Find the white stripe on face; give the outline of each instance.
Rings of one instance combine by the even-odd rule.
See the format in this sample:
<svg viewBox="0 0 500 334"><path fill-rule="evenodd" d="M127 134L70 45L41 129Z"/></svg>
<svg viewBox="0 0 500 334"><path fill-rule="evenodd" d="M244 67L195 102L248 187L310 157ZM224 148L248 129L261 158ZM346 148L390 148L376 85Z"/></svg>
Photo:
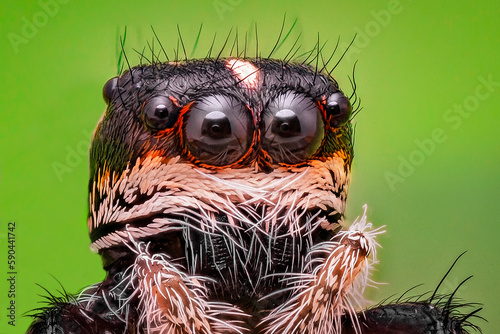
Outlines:
<svg viewBox="0 0 500 334"><path fill-rule="evenodd" d="M257 89L260 85L260 70L250 62L244 60L231 58L226 61L226 67L231 70L238 80L249 89L253 90Z"/></svg>

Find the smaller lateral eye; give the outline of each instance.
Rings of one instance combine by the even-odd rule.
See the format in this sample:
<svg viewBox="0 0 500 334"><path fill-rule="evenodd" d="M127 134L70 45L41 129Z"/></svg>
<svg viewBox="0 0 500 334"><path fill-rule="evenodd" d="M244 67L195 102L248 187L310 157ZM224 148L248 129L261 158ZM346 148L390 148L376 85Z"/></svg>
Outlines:
<svg viewBox="0 0 500 334"><path fill-rule="evenodd" d="M179 109L168 97L162 96L156 96L147 101L142 110L143 117L146 124L149 128L156 130L160 130L173 127L176 122L178 118L179 113Z"/></svg>
<svg viewBox="0 0 500 334"><path fill-rule="evenodd" d="M116 88L117 90L118 81L118 77L114 77L114 78L109 79L106 83L103 88L103 98L106 104L110 105L108 104L112 101Z"/></svg>
<svg viewBox="0 0 500 334"><path fill-rule="evenodd" d="M327 117L330 121L330 125L336 128L340 127L346 123L349 119L351 115L352 111L352 107L348 99L344 94L340 92L336 92L328 97L326 101L325 106Z"/></svg>

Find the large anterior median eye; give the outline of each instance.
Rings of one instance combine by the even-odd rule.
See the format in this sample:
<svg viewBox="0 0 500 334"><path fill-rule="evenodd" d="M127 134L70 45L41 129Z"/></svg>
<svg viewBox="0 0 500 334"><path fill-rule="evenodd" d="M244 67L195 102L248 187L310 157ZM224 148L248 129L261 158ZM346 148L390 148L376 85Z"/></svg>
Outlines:
<svg viewBox="0 0 500 334"><path fill-rule="evenodd" d="M273 101L269 105L263 112L262 120L263 124L262 131L262 146L271 156L274 162L279 162L289 164L296 164L308 159L317 152L322 142L324 134L324 126L321 114L314 102L310 98L294 93L288 93L279 96Z"/></svg>
<svg viewBox="0 0 500 334"><path fill-rule="evenodd" d="M205 164L217 166L222 166L231 164L235 162L247 152L251 144L254 131L253 130L252 114L245 106L235 99L227 96L216 95L202 98L194 104L186 115L183 129L184 133L185 143L190 153L199 161Z"/></svg>

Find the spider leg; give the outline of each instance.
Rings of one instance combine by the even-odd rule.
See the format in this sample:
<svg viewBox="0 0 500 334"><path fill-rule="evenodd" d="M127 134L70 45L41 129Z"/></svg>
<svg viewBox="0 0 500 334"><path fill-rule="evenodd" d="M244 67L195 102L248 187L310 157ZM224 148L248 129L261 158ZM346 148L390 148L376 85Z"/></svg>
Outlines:
<svg viewBox="0 0 500 334"><path fill-rule="evenodd" d="M102 298L93 297L91 303L84 298L80 300L76 297L65 294L62 296L55 296L51 294L47 299L47 306L34 310L35 313L30 315L34 320L26 334L75 334L124 333L126 328L126 324L110 311L108 306ZM110 283L108 279L92 289L96 292L103 289Z"/></svg>
<svg viewBox="0 0 500 334"><path fill-rule="evenodd" d="M370 334L374 333L385 334L464 334L470 330L481 332L480 328L470 321L474 318L485 319L476 314L482 309L477 303L464 303L455 298L457 292L463 284L469 280L471 276L462 281L451 294L438 294L439 288L464 252L455 261L441 280L430 297L425 299L417 297L401 301L404 294L396 300L385 305L380 305L357 313L356 322L352 323L352 318L343 317L343 334L359 334L359 326L362 334ZM463 311L468 308L472 308L472 311Z"/></svg>
<svg viewBox="0 0 500 334"><path fill-rule="evenodd" d="M462 334L469 333L467 327L481 331L477 327L469 323L466 319L470 316L474 316L478 309L466 315L450 315L449 311L430 303L420 302L407 302L405 303L384 305L373 308L357 314L357 319L361 325L361 334ZM349 318L345 318L343 322L342 334L360 334Z"/></svg>

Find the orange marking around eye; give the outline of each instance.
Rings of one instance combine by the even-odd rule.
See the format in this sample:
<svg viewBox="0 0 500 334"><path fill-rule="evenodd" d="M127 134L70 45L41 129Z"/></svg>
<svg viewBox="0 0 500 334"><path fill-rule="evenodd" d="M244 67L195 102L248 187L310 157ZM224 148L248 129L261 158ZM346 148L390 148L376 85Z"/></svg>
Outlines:
<svg viewBox="0 0 500 334"><path fill-rule="evenodd" d="M254 154L254 148L258 138L257 131L254 131L253 135L252 142L249 149L236 161L230 164L226 165L219 166L206 164L199 161L189 150L185 140L183 131L185 118L191 107L195 102L193 101L182 108L179 115L179 120L175 127L177 136L180 142L183 146L182 153L186 156L188 160L201 167L214 170L218 170L228 168L238 168L244 166L247 159Z"/></svg>
<svg viewBox="0 0 500 334"><path fill-rule="evenodd" d="M154 149L150 151L144 156L144 160L148 158L152 160L153 159L159 157L164 158L165 152L164 150L160 150Z"/></svg>
<svg viewBox="0 0 500 334"><path fill-rule="evenodd" d="M101 191L109 184L110 180L110 172L106 165L105 165L100 173L98 173L97 185L99 192L103 192Z"/></svg>
<svg viewBox="0 0 500 334"><path fill-rule="evenodd" d="M335 130L331 125L331 116L328 116L326 111L325 108L326 99L322 99L321 101L317 101L316 104L321 113L323 120L325 123L325 132Z"/></svg>
<svg viewBox="0 0 500 334"><path fill-rule="evenodd" d="M174 128L176 132L177 137L181 143L184 143L184 135L183 131L184 125L184 118L186 114L194 103L194 101L189 103L182 108L179 113L179 118ZM184 147L183 152L187 151L187 147Z"/></svg>
<svg viewBox="0 0 500 334"><path fill-rule="evenodd" d="M238 78L240 82L246 86L249 89L255 90L259 86L260 82L260 70L256 66L249 62L244 60L231 58L226 61L226 67L232 71L234 75Z"/></svg>
<svg viewBox="0 0 500 334"><path fill-rule="evenodd" d="M161 137L170 134L175 131L174 129L182 127L178 124L181 124L181 117L189 108L193 103L193 101L186 106L183 107L179 113L179 116L175 124L170 128L158 131L155 136ZM170 96L168 97L176 106L180 107L180 103L179 102L175 97Z"/></svg>
<svg viewBox="0 0 500 334"><path fill-rule="evenodd" d="M335 152L340 158L346 162L350 159L350 157L347 152L343 149L340 149Z"/></svg>

